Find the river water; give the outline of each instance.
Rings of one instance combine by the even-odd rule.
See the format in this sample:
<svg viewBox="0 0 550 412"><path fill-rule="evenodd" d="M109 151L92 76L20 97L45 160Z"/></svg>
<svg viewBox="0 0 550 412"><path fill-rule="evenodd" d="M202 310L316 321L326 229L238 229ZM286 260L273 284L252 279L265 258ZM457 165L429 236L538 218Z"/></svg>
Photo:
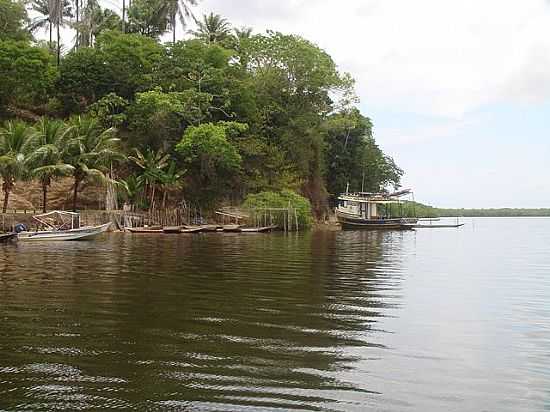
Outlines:
<svg viewBox="0 0 550 412"><path fill-rule="evenodd" d="M468 219L462 229L426 229L408 232L320 232L297 234L110 235L93 242L37 243L0 246L0 410L48 410L127 409L157 411L276 411L284 410L361 411L550 411L550 218L492 219Z"/></svg>

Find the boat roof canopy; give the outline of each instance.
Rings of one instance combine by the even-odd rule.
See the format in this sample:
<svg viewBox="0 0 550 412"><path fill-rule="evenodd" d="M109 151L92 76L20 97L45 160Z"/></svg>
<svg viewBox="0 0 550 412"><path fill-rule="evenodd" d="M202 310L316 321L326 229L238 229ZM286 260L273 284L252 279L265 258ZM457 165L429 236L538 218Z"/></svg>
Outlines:
<svg viewBox="0 0 550 412"><path fill-rule="evenodd" d="M69 216L78 216L79 214L80 213L65 211L60 211L56 210L56 211L47 212L47 213L40 214L33 216L36 218L43 218L53 216L60 216L58 215L64 216L62 215Z"/></svg>
<svg viewBox="0 0 550 412"><path fill-rule="evenodd" d="M412 189L406 189L398 191L392 193L382 192L377 193L371 192L360 192L341 194L338 199L343 200L352 201L362 203L376 203L380 204L397 203L401 201L401 198L412 193Z"/></svg>
<svg viewBox="0 0 550 412"><path fill-rule="evenodd" d="M57 230L65 229L74 227L74 219L79 217L79 213L64 211L56 211L58 210L36 215L33 216L34 219L45 226Z"/></svg>

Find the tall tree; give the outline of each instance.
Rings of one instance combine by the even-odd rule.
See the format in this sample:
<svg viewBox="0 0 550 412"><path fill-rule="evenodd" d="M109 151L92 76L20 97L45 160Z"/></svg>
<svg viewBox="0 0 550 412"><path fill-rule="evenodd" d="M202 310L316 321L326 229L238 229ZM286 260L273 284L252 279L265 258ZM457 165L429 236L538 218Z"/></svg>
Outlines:
<svg viewBox="0 0 550 412"><path fill-rule="evenodd" d="M60 62L61 52L61 43L60 28L65 25L66 21L64 17L71 16L70 4L68 0L48 0L48 4L49 18L54 26L56 27L57 35L57 63L59 67Z"/></svg>
<svg viewBox="0 0 550 412"><path fill-rule="evenodd" d="M207 15L203 15L202 20L197 21L197 30L190 31L191 34L207 43L214 43L225 44L231 37L231 30L232 32L231 24L224 18L217 14L211 13Z"/></svg>
<svg viewBox="0 0 550 412"><path fill-rule="evenodd" d="M157 187L163 183L164 170L169 164L170 155L161 150L155 151L148 149L142 152L138 149L135 149L135 156L130 156L129 159L137 166L141 169L137 178L137 182L144 188L146 196L150 196L149 207L151 210L155 210L155 198Z"/></svg>
<svg viewBox="0 0 550 412"><path fill-rule="evenodd" d="M167 28L169 25L169 15L165 0L134 0L128 8L128 24L127 31L133 33L138 33L145 36L154 38L156 39L166 32Z"/></svg>
<svg viewBox="0 0 550 412"><path fill-rule="evenodd" d="M64 122L60 120L54 120L43 117L36 124L32 133L31 150L26 159L26 164L31 176L38 179L42 188L42 200L43 212L47 211L47 195L49 187L54 179L58 177L70 175L74 168L70 165L66 164L63 159L63 153L71 128L66 126Z"/></svg>
<svg viewBox="0 0 550 412"><path fill-rule="evenodd" d="M42 29L48 30L49 34L49 46L53 51L53 34L54 18L53 11L55 4L52 0L31 0L30 5L31 9L39 15L31 21L28 27L31 32ZM71 17L71 9L69 0L64 0L62 9L65 18Z"/></svg>
<svg viewBox="0 0 550 412"><path fill-rule="evenodd" d="M56 72L54 60L48 51L44 48L34 47L26 42L18 41L0 41L0 112L4 109L12 109L16 106L30 105L42 103L46 100L55 80Z"/></svg>
<svg viewBox="0 0 550 412"><path fill-rule="evenodd" d="M4 128L0 129L0 175L3 181L2 189L4 193L4 198L2 210L6 214L9 200L9 196L15 186L16 181L26 176L27 171L25 159L29 152L32 140L31 138L32 130L26 123L19 121L8 121Z"/></svg>
<svg viewBox="0 0 550 412"><path fill-rule="evenodd" d="M172 29L172 40L174 44L176 41L176 30L178 17L183 27L185 27L186 23L189 18L194 18L192 11L192 6L196 6L199 0L164 0L164 6L169 16L171 29Z"/></svg>
<svg viewBox="0 0 550 412"><path fill-rule="evenodd" d="M25 27L28 23L28 17L23 2L21 2L10 0L0 0L0 40L29 40L30 38L29 34Z"/></svg>
<svg viewBox="0 0 550 412"><path fill-rule="evenodd" d="M78 31L77 39L80 46L86 47L90 47L94 45L95 40L100 33L106 30L119 30L120 26L120 17L113 11L109 9L103 9L97 0L88 0L85 7L81 8L80 17L80 21L75 27Z"/></svg>
<svg viewBox="0 0 550 412"><path fill-rule="evenodd" d="M73 192L73 210L76 211L78 194L81 184L87 180L94 180L104 183L109 180L106 175L111 164L124 158L119 148L119 139L115 137L115 132L114 128L104 129L96 119L78 116L70 120L71 131L70 136L65 146L64 155L64 162L73 167L72 176L74 181Z"/></svg>

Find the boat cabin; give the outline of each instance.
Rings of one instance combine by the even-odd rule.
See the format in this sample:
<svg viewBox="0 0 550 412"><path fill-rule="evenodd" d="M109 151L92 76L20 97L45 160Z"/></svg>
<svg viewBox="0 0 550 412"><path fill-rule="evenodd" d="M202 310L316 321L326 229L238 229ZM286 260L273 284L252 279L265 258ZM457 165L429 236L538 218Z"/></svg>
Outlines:
<svg viewBox="0 0 550 412"><path fill-rule="evenodd" d="M381 216L386 212L385 208L378 206L384 206L394 204L402 204L401 198L412 193L409 189L394 193L372 193L368 192L348 193L340 195L338 199L338 205L336 210L338 214L351 216L369 220L380 220L388 216Z"/></svg>

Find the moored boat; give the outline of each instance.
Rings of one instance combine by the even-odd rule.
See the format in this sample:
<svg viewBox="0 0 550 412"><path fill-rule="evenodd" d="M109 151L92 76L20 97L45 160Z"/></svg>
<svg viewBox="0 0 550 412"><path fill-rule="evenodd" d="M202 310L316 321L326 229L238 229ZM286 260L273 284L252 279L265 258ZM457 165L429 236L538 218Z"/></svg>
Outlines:
<svg viewBox="0 0 550 412"><path fill-rule="evenodd" d="M110 222L99 226L86 226L80 227L80 216L78 213L62 211L54 211L32 217L44 228L43 230L31 231L27 230L21 231L17 234L18 239L22 241L58 241L81 240L86 240L94 238L107 231L111 224Z"/></svg>
<svg viewBox="0 0 550 412"><path fill-rule="evenodd" d="M131 233L145 234L158 233L163 233L163 229L160 227L127 227L126 230Z"/></svg>
<svg viewBox="0 0 550 412"><path fill-rule="evenodd" d="M336 209L336 216L343 229L386 230L412 230L419 220L415 218L391 217L389 211L394 204L402 205L401 197L411 194L411 190L404 190L393 193L370 193L366 192L354 193L348 193L340 195L338 199L338 205ZM382 209L385 209L382 215Z"/></svg>
<svg viewBox="0 0 550 412"><path fill-rule="evenodd" d="M243 233L261 233L270 232L278 228L275 224L271 226L259 227L246 227L240 228L240 232Z"/></svg>
<svg viewBox="0 0 550 412"><path fill-rule="evenodd" d="M13 232L14 233L0 233L0 243L7 243L14 240L17 240L17 233Z"/></svg>

